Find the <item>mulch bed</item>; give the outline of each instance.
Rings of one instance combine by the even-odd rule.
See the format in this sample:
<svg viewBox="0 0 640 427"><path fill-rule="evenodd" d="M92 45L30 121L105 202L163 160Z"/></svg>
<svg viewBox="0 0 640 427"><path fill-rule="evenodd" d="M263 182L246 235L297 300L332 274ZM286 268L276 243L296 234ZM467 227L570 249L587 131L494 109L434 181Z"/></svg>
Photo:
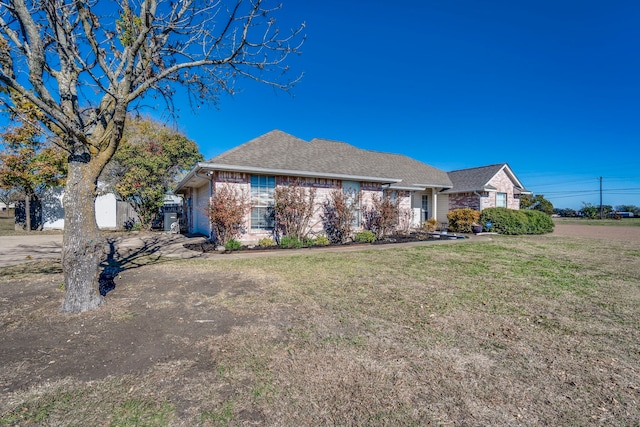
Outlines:
<svg viewBox="0 0 640 427"><path fill-rule="evenodd" d="M411 232L409 233L400 233L388 236L372 243L366 243L350 242L343 244L331 244L327 246L349 246L358 245L362 246L371 245L379 245L399 243L405 243L432 240L438 240L426 232ZM217 245L210 241L206 241L201 243L190 243L184 244L184 247L190 250L206 253L215 253ZM293 248L287 248L275 245L271 246L245 245L238 251L263 251L284 250L295 249ZM305 246L304 248L310 249L328 247L319 245L317 246ZM231 252L226 250L226 253Z"/></svg>

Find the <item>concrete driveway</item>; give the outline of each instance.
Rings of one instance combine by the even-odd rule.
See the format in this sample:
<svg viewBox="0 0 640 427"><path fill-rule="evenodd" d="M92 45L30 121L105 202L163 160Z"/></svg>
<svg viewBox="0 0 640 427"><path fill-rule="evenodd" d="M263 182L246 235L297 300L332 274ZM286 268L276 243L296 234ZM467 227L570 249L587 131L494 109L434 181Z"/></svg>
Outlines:
<svg viewBox="0 0 640 427"><path fill-rule="evenodd" d="M110 252L117 257L127 256L134 253L138 255L149 254L178 258L193 258L202 255L197 252L185 249L183 245L186 241L195 241L202 238L189 238L178 234L156 233L142 233L138 234L116 235L104 234L107 240L105 250L107 254ZM35 231L33 234L16 236L0 236L0 267L19 264L31 261L47 259L60 259L62 251L63 234L42 234Z"/></svg>
<svg viewBox="0 0 640 427"><path fill-rule="evenodd" d="M59 259L61 255L63 237L62 234L42 234L35 232L29 235L9 236L0 236L0 267L18 264L35 260L50 259Z"/></svg>

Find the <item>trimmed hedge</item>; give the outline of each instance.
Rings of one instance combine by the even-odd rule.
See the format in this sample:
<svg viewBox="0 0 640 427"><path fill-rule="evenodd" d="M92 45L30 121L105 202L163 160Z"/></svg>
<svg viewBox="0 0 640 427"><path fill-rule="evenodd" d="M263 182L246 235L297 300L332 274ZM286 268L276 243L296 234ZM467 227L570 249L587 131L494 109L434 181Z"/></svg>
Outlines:
<svg viewBox="0 0 640 427"><path fill-rule="evenodd" d="M550 216L543 212L535 210L515 210L504 208L488 208L483 210L480 216L480 223L483 224L486 230L509 235L534 234L541 234L553 232L554 224ZM491 227L487 228L487 223L491 223Z"/></svg>

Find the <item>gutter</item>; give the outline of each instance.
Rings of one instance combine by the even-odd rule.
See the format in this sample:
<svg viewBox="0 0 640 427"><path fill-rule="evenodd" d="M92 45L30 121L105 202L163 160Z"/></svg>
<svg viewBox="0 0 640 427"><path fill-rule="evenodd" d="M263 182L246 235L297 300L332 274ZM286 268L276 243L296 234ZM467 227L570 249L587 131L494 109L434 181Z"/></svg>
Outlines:
<svg viewBox="0 0 640 427"><path fill-rule="evenodd" d="M315 172L280 169L252 167L201 162L195 168L237 172L252 172L262 174L266 174L290 176L295 176L315 178L340 179L340 180L361 181L374 182L386 184L392 184L402 182L400 179L354 175L331 173L321 173Z"/></svg>

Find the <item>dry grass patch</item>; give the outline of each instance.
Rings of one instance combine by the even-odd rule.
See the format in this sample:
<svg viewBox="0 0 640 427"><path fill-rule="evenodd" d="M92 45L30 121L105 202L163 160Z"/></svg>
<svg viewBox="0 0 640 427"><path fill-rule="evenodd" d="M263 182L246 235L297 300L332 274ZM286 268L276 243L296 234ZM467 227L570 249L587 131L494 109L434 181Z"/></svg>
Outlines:
<svg viewBox="0 0 640 427"><path fill-rule="evenodd" d="M110 311L92 314L94 322L108 322L112 331L123 325L133 331L153 326L174 338L163 340L164 358L127 373L115 373L90 381L75 380L73 372L51 384L34 378L28 386L8 392L0 405L0 424L65 424L59 413L75 411L68 425L487 425L634 425L640 418L640 242L608 242L538 236L534 237L498 237L490 242L476 244L430 245L410 248L239 260L175 261L126 271L110 299ZM0 381L11 377L5 368L0 368Z"/></svg>

